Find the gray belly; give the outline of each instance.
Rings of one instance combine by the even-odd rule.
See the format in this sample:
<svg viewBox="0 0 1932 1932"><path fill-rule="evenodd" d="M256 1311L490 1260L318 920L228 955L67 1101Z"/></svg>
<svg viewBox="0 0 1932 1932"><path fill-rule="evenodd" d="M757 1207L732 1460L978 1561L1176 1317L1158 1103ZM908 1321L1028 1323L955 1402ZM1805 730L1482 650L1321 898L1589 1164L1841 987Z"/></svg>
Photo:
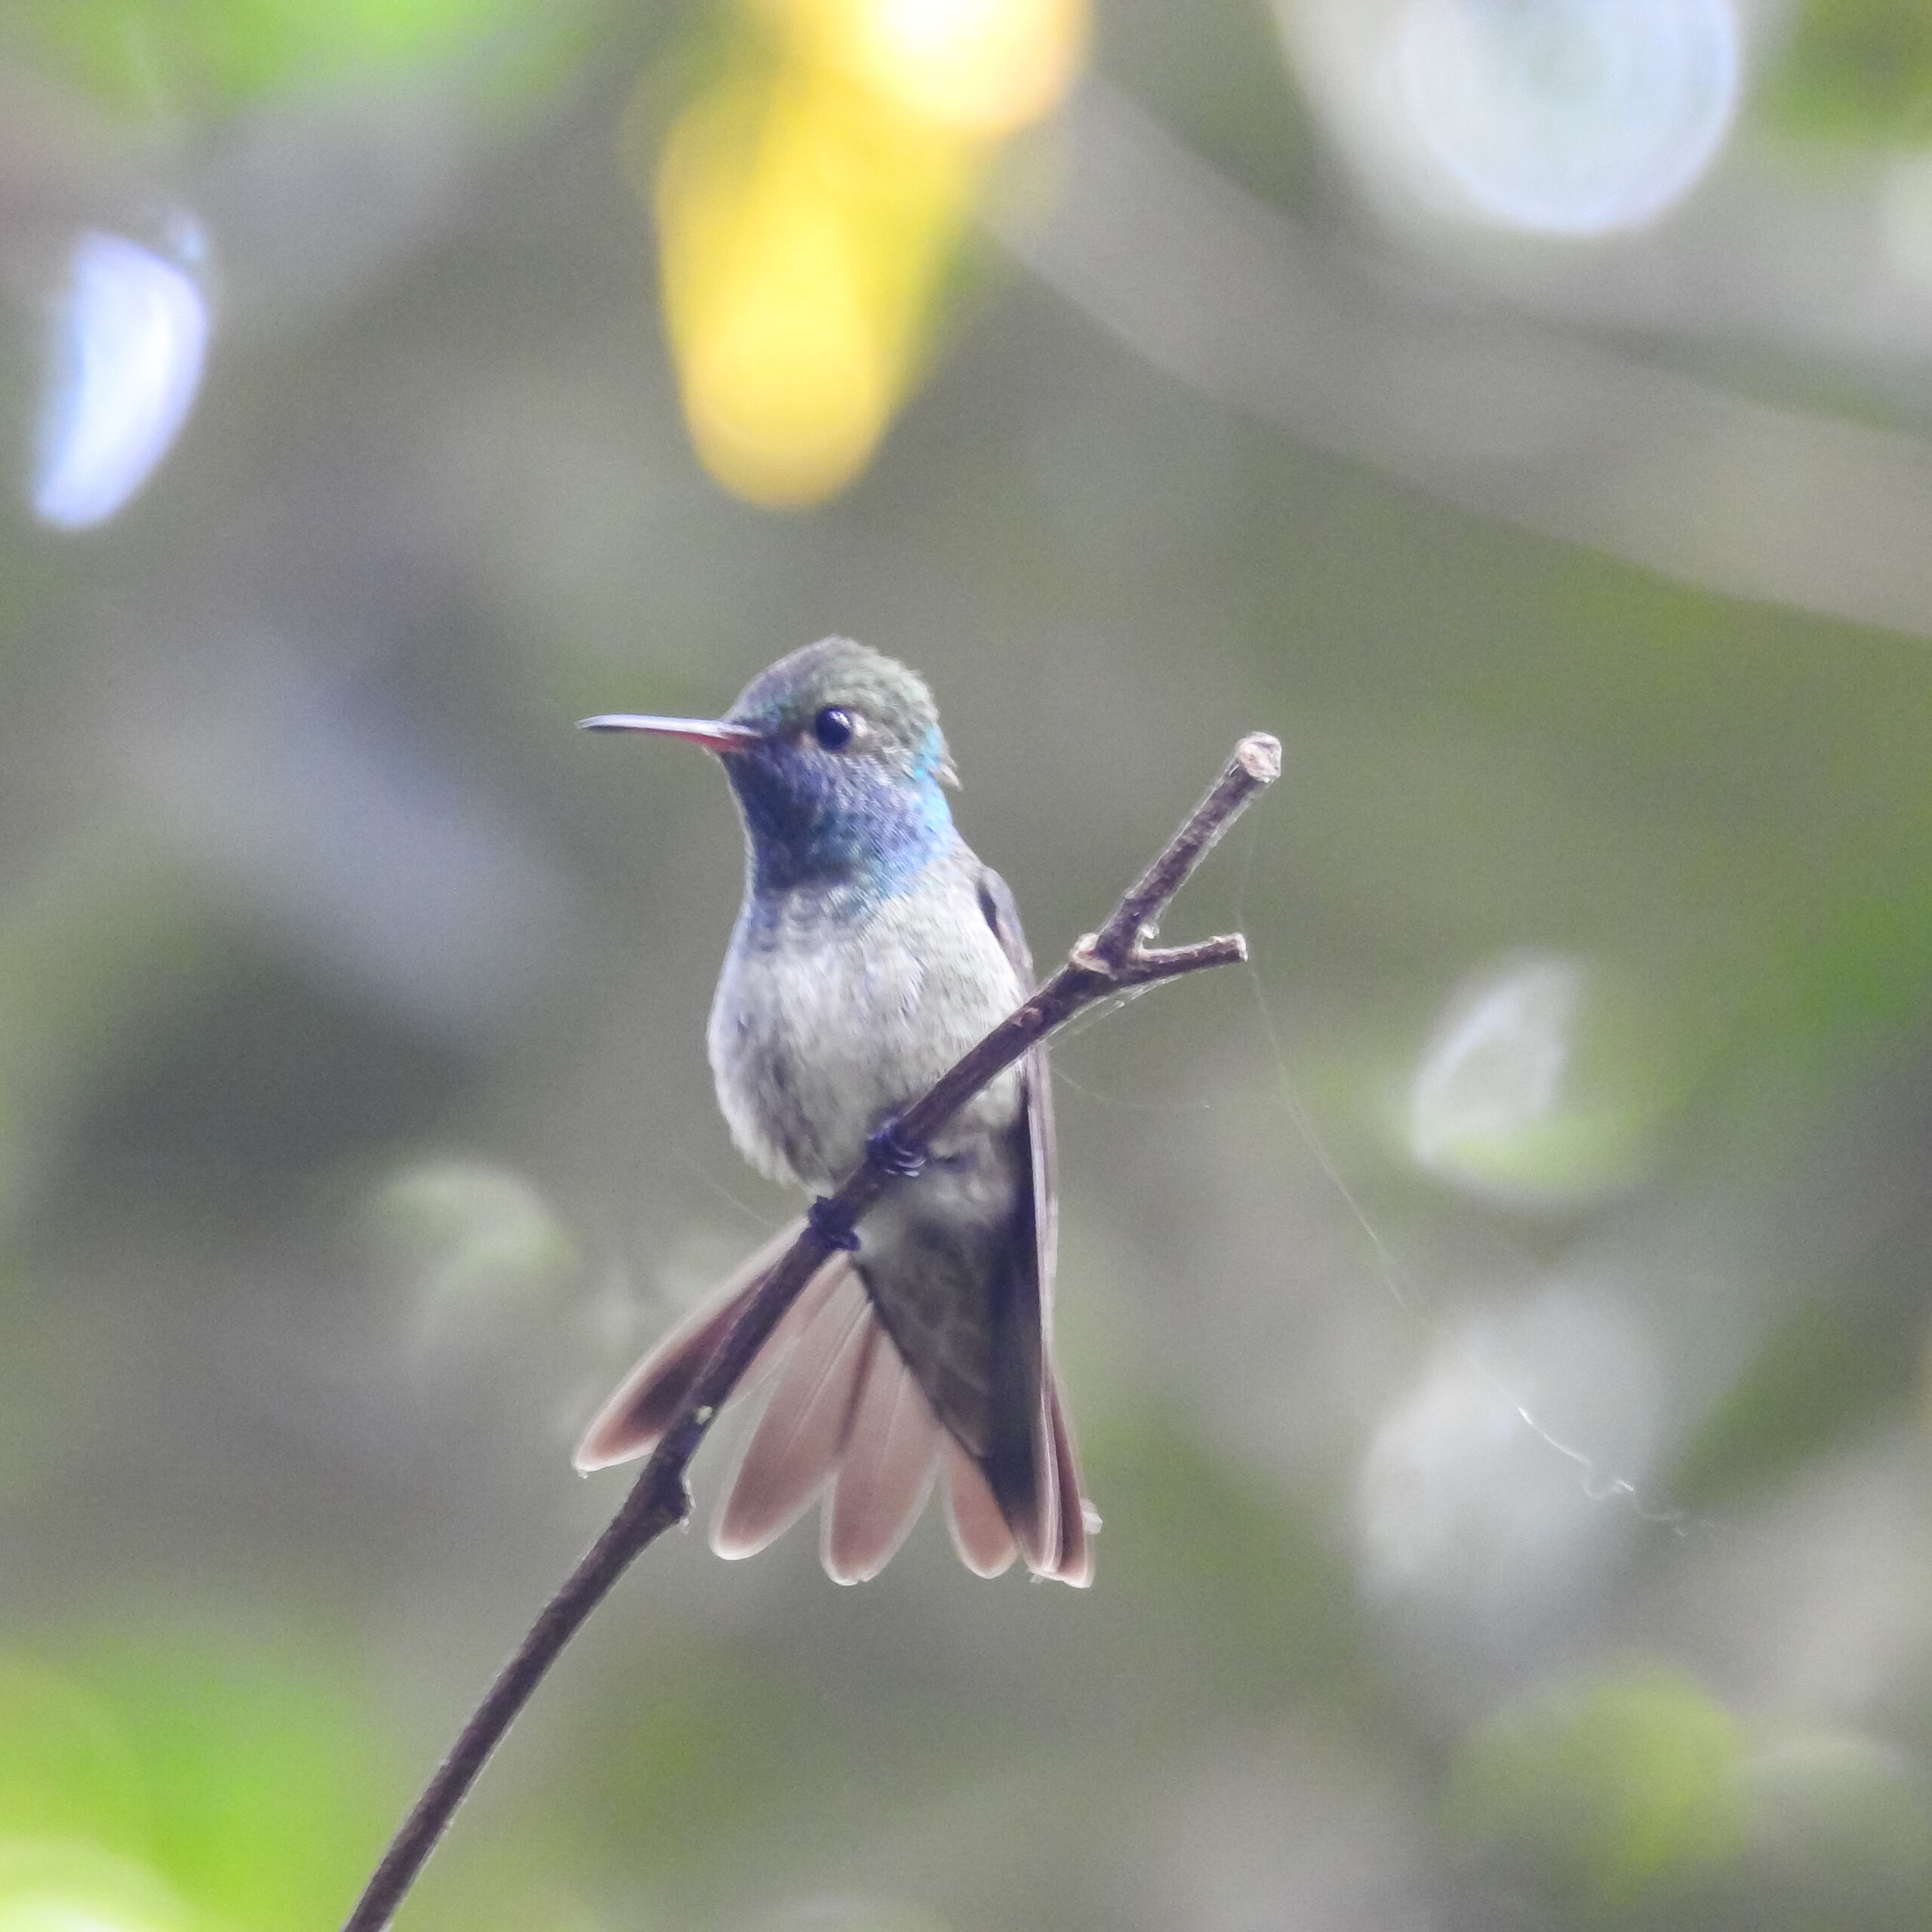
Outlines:
<svg viewBox="0 0 1932 1932"><path fill-rule="evenodd" d="M783 945L747 943L747 917L742 916L712 1011L707 1041L721 1106L737 1146L753 1166L774 1178L823 1191L860 1162L867 1135L928 1085L1023 996L1016 974L981 912L971 885L962 878L956 892L910 894L884 902L863 924L786 930ZM968 1106L935 1143L939 1157L1014 1119L1021 1103L1017 1073L1008 1072Z"/></svg>

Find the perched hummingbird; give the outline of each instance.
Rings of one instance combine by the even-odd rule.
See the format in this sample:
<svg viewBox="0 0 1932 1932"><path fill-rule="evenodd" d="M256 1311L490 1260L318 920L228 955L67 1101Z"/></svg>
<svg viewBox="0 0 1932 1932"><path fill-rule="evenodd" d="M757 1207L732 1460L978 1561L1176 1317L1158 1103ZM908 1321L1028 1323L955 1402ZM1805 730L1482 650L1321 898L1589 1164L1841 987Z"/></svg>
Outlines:
<svg viewBox="0 0 1932 1932"><path fill-rule="evenodd" d="M1011 891L960 838L943 788L957 784L928 687L903 665L836 636L790 654L752 680L721 721L610 715L584 721L590 729L649 732L698 744L720 756L746 827L745 891L710 1017L707 1044L720 1105L739 1151L763 1173L822 1195L861 1161L896 1115L1032 990L1032 968ZM821 1558L835 1581L855 1583L878 1574L904 1540L939 1478L958 1553L979 1574L998 1574L1019 1554L1033 1571L1082 1586L1091 1580L1093 1529L1050 1346L1056 1209L1053 1131L1045 1052L1038 1048L977 1095L924 1150L894 1149L916 1173L887 1194L811 1280L746 1375L768 1389L712 1529L712 1548L732 1558L761 1549L821 1497ZM574 1457L586 1472L648 1452L734 1318L799 1232L795 1222L759 1250L631 1371L592 1423Z"/></svg>

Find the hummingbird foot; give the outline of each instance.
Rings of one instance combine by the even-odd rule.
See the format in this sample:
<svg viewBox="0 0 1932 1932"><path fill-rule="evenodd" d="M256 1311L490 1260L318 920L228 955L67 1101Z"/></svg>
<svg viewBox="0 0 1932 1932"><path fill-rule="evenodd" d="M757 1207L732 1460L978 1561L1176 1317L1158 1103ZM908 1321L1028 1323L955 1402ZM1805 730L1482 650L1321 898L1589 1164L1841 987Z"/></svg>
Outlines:
<svg viewBox="0 0 1932 1932"><path fill-rule="evenodd" d="M924 1171L928 1158L924 1146L906 1141L900 1135L897 1121L889 1120L869 1136L865 1144L867 1160L876 1170L901 1179L914 1179Z"/></svg>
<svg viewBox="0 0 1932 1932"><path fill-rule="evenodd" d="M830 1247L849 1252L858 1251L861 1240L851 1223L848 1211L833 1197L822 1196L814 1198L807 1211L806 1219L811 1228Z"/></svg>

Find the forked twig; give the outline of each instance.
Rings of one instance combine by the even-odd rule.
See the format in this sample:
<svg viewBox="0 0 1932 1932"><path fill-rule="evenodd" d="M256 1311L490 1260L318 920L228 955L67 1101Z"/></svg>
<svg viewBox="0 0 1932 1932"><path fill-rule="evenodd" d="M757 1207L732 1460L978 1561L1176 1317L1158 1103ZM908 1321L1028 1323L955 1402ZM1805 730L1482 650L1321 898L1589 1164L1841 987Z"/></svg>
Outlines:
<svg viewBox="0 0 1932 1932"><path fill-rule="evenodd" d="M685 1520L691 1506L685 1472L718 1411L792 1303L835 1248L834 1235L854 1225L901 1177L869 1158L817 1210L699 1374L618 1512L543 1611L466 1724L388 1847L343 1932L383 1932L485 1764L562 1649L632 1561L660 1535ZM903 1145L918 1147L1002 1071L1081 1011L1121 991L1247 958L1245 940L1238 934L1170 949L1149 945L1166 904L1253 797L1280 774L1281 747L1272 736L1257 733L1241 740L1219 779L1098 932L1081 939L1054 974L896 1118L894 1134Z"/></svg>

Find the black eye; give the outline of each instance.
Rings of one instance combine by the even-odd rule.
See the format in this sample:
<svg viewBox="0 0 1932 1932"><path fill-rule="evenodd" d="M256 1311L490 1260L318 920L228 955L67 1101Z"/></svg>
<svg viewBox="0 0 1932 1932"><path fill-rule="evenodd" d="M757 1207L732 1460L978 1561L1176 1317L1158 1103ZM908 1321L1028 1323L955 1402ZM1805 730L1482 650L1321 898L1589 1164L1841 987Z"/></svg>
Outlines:
<svg viewBox="0 0 1932 1932"><path fill-rule="evenodd" d="M837 751L849 744L857 730L857 721L851 712L841 707L832 705L820 710L814 721L813 731L819 744L828 750Z"/></svg>

